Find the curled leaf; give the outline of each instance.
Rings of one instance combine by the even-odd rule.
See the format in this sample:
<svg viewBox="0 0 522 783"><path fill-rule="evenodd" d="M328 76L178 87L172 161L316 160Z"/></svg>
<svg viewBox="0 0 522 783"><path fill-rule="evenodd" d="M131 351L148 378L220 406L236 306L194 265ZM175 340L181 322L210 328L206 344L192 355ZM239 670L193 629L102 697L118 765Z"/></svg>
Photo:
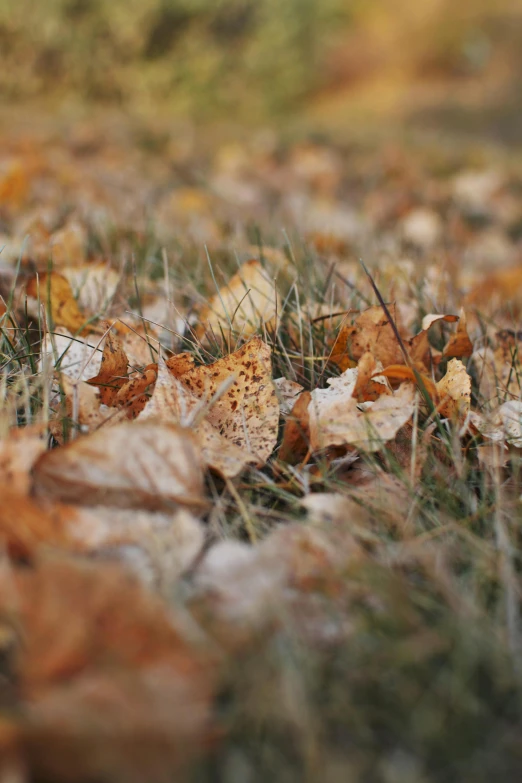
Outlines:
<svg viewBox="0 0 522 783"><path fill-rule="evenodd" d="M128 360L119 337L111 331L110 326L107 324L108 330L105 339L105 343L102 356L100 369L97 375L87 381L89 384L98 386L100 399L103 404L110 406L114 405L119 391L128 381L127 377Z"/></svg>

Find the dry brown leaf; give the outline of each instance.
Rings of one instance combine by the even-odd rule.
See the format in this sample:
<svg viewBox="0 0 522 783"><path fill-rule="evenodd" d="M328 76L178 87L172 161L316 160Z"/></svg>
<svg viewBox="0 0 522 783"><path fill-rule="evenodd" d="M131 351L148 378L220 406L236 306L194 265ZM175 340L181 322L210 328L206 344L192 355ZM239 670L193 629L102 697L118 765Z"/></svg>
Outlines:
<svg viewBox="0 0 522 783"><path fill-rule="evenodd" d="M170 357L166 362L168 369L172 376L178 378L195 367L195 361L193 355L186 352Z"/></svg>
<svg viewBox="0 0 522 783"><path fill-rule="evenodd" d="M433 401L437 399L437 392L435 383L428 376L405 365L393 365L382 370L380 374L395 383L402 383L406 381L419 385L420 380Z"/></svg>
<svg viewBox="0 0 522 783"><path fill-rule="evenodd" d="M195 436L188 430L175 425L150 421L141 423L121 422L108 429L104 428L44 454L36 463L33 470L33 490L39 496L86 505L109 505L125 508L160 509L173 507L179 504L198 508L204 505L202 459Z"/></svg>
<svg viewBox="0 0 522 783"><path fill-rule="evenodd" d="M365 352L369 352L385 367L391 364L399 364L403 362L403 355L388 317L381 306L373 306L358 314L353 323L343 326L334 345L330 359L343 371L356 365ZM397 325L397 315L395 305L391 304L388 308L391 316Z"/></svg>
<svg viewBox="0 0 522 783"><path fill-rule="evenodd" d="M9 618L24 642L15 647L13 658L20 701L18 715L24 759L32 777L57 781L92 780L137 781L175 779L181 763L209 738L210 703L215 665L192 645L174 625L175 615L117 566L82 564L61 558L40 561L33 567L1 573L0 614Z"/></svg>
<svg viewBox="0 0 522 783"><path fill-rule="evenodd" d="M313 392L309 407L310 423L310 442L313 452L330 446L348 444L367 451L375 451L382 448L383 443L392 439L400 428L411 418L414 408L415 390L413 385L406 383L391 395L382 395L377 401L359 404L353 396L357 379L357 370L346 370L339 378L329 379L330 388L322 390L318 389Z"/></svg>
<svg viewBox="0 0 522 783"><path fill-rule="evenodd" d="M66 507L68 514L66 529L70 547L78 548L104 559L116 560L137 575L143 583L169 597L182 573L190 567L203 547L205 535L202 524L187 509L179 509L173 513L154 512L132 509L124 509L97 506L93 507Z"/></svg>
<svg viewBox="0 0 522 783"><path fill-rule="evenodd" d="M459 358L472 356L473 350L473 346L467 330L467 320L464 310L461 310L460 317L456 332L450 337L443 350L443 356L449 358Z"/></svg>
<svg viewBox="0 0 522 783"><path fill-rule="evenodd" d="M108 329L105 340L100 369L97 375L89 379L87 382L92 385L98 386L100 400L103 405L114 406L118 397L118 393L128 382L127 374L128 366L128 360L119 337L111 331L110 325L104 323L102 327Z"/></svg>
<svg viewBox="0 0 522 783"><path fill-rule="evenodd" d="M457 359L451 359L448 364L446 374L436 385L437 394L440 401L438 405L438 410L441 415L445 417L459 420L463 420L469 412L471 400L471 378L467 372L465 367L461 361Z"/></svg>
<svg viewBox="0 0 522 783"><path fill-rule="evenodd" d="M310 447L309 414L309 408L311 400L311 394L307 391L303 391L299 396L291 412L286 421L284 430L282 443L278 453L279 459L290 464L296 464L304 459Z"/></svg>
<svg viewBox="0 0 522 783"><path fill-rule="evenodd" d="M144 409L152 396L158 376L158 365L154 364L150 364L136 377L129 379L118 391L114 403L116 407L124 409L126 417L130 419L136 419Z"/></svg>
<svg viewBox="0 0 522 783"><path fill-rule="evenodd" d="M522 269L519 265L513 268L502 269L489 275L473 288L466 298L465 303L466 309L474 309L485 312L490 315L499 310L505 309L506 303L510 302L510 311L511 317L519 313L522 305L522 299L520 293L522 289Z"/></svg>
<svg viewBox="0 0 522 783"><path fill-rule="evenodd" d="M78 266L68 266L62 269L63 274L69 282L77 299L79 306L89 312L98 313L103 312L114 296L121 280L121 274L104 262L98 263L89 262ZM53 261L56 258L53 253Z"/></svg>
<svg viewBox="0 0 522 783"><path fill-rule="evenodd" d="M86 324L90 317L81 312L75 299L69 282L64 276L56 272L47 273L43 272L29 279L27 286L27 294L38 299L44 305L49 305L53 325L63 327L74 334L89 330Z"/></svg>
<svg viewBox="0 0 522 783"><path fill-rule="evenodd" d="M255 333L260 327L274 322L280 307L274 283L258 260L253 259L241 265L239 270L222 289L210 299L208 304L199 312L199 320L196 330L197 337L202 338L206 335L220 340L222 333L227 336L231 333L247 337Z"/></svg>
<svg viewBox="0 0 522 783"><path fill-rule="evenodd" d="M355 388L353 394L360 402L375 400L383 394L390 394L391 390L385 376L382 372L382 365L376 361L371 352L367 352L362 355L357 365L357 379Z"/></svg>
<svg viewBox="0 0 522 783"><path fill-rule="evenodd" d="M69 521L75 510L60 505L38 504L29 497L8 486L2 485L2 502L0 506L0 542L11 558L26 560L34 557L38 547L45 546L75 551L82 550L83 546L77 546L69 533Z"/></svg>

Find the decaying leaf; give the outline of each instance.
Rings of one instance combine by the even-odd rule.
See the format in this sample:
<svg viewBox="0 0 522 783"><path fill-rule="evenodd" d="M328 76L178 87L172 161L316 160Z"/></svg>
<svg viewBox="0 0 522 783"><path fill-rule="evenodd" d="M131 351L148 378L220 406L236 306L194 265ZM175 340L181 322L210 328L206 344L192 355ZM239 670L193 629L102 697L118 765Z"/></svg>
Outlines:
<svg viewBox="0 0 522 783"><path fill-rule="evenodd" d="M75 547L106 560L116 560L137 575L144 584L168 597L183 572L190 568L203 546L205 536L202 523L183 507L170 513L96 506L92 507L67 507L68 513L67 532L69 549Z"/></svg>
<svg viewBox="0 0 522 783"><path fill-rule="evenodd" d="M261 325L266 325L274 321L280 308L274 280L270 278L259 261L254 258L242 265L238 272L231 278L228 284L212 297L207 305L200 312L195 334L202 339L206 334L220 340L221 334L228 335L232 332L246 338L256 332Z"/></svg>
<svg viewBox="0 0 522 783"><path fill-rule="evenodd" d="M39 547L66 549L70 551L80 551L84 548L75 544L73 537L69 535L69 522L73 511L63 506L50 504L39 504L29 497L4 484L2 488L2 502L0 506L0 544L14 560L33 558Z"/></svg>
<svg viewBox="0 0 522 783"><path fill-rule="evenodd" d="M69 282L64 276L56 272L47 273L43 272L31 278L27 284L27 295L36 298L44 305L49 305L51 317L54 325L63 327L73 334L81 333L90 317L81 312L75 299Z"/></svg>
<svg viewBox="0 0 522 783"><path fill-rule="evenodd" d="M150 421L146 422L122 422L109 429L105 428L77 439L67 445L45 453L36 463L33 470L33 490L39 496L86 505L108 505L125 508L161 509L184 505L197 508L204 505L202 459L195 436L188 430L175 425Z"/></svg>
<svg viewBox="0 0 522 783"><path fill-rule="evenodd" d="M109 406L114 405L120 390L128 381L127 376L128 364L128 360L119 337L111 332L110 325L106 324L107 332L102 356L100 369L97 375L89 379L88 383L92 385L98 386L100 399L101 403Z"/></svg>
<svg viewBox="0 0 522 783"><path fill-rule="evenodd" d="M126 417L130 419L136 419L145 408L152 396L158 376L158 365L154 364L150 364L137 376L129 379L118 391L113 403L116 407L124 409Z"/></svg>
<svg viewBox="0 0 522 783"><path fill-rule="evenodd" d="M226 440L254 456L258 464L264 464L271 454L276 444L279 419L279 405L274 385L271 378L270 347L258 337L254 337L238 351L211 364L193 368L179 377L181 384L197 398L209 402L214 399L205 418Z"/></svg>
<svg viewBox="0 0 522 783"><path fill-rule="evenodd" d="M59 397L55 406L55 417L49 425L54 438L59 443L63 443L66 433L72 430L84 434L95 431L104 424L109 423L114 424L123 417L117 412L100 403L99 397L95 389L84 381L75 381L65 374L61 374L59 380L59 386L64 395L65 409Z"/></svg>

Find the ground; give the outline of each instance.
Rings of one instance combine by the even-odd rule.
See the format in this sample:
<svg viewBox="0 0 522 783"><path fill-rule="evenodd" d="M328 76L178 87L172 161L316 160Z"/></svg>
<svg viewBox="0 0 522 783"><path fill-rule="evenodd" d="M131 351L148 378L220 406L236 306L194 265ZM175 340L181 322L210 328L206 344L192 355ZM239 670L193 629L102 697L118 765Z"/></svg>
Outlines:
<svg viewBox="0 0 522 783"><path fill-rule="evenodd" d="M370 117L356 100L348 104L321 90L306 110L286 121L272 117L238 129L222 119L202 123L164 111L154 115L98 104L61 108L14 106L4 116L0 150L0 303L1 351L0 532L3 553L0 568L0 770L6 779L68 781L363 781L428 783L517 779L521 774L520 557L522 406L520 401L522 162L506 121L500 135L467 104L465 127L409 124L410 110ZM377 103L378 82L364 100Z"/></svg>

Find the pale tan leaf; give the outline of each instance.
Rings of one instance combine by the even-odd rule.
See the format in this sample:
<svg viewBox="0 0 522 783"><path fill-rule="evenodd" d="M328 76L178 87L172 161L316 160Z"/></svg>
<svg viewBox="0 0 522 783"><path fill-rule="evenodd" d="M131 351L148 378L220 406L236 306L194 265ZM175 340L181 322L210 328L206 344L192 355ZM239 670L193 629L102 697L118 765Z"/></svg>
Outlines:
<svg viewBox="0 0 522 783"><path fill-rule="evenodd" d="M109 505L126 508L160 509L172 507L178 504L198 507L203 504L203 480L202 459L195 436L188 430L175 425L150 421L141 423L122 422L109 429L104 428L44 454L35 465L33 471L33 488L36 495L87 505Z"/></svg>
<svg viewBox="0 0 522 783"><path fill-rule="evenodd" d="M384 395L374 402L358 404L356 399L351 396L356 385L356 370L348 370L335 380L330 389L313 391L309 407L310 423L310 442L313 452L330 446L347 444L366 451L376 451L395 436L397 432L411 417L414 411L415 391L413 384L403 384L391 395Z"/></svg>
<svg viewBox="0 0 522 783"><path fill-rule="evenodd" d="M90 508L80 507L74 508L66 530L71 542L91 553L101 557L114 559L121 562L138 576L143 583L167 595L183 572L190 568L203 546L205 535L201 523L187 509L179 509L172 513L95 506Z"/></svg>
<svg viewBox="0 0 522 783"><path fill-rule="evenodd" d="M30 472L33 465L41 454L46 451L46 444L42 436L37 434L34 429L29 427L10 430L6 439L0 441L0 484L9 487L10 491L19 493L23 495L29 491L30 485Z"/></svg>
<svg viewBox="0 0 522 783"><path fill-rule="evenodd" d="M304 387L297 383L288 379L282 377L273 380L273 382L279 402L281 415L286 416L290 414L300 393L302 392Z"/></svg>
<svg viewBox="0 0 522 783"><path fill-rule="evenodd" d="M74 337L63 328L58 332L51 334L46 334L42 343L39 365L40 370L49 366L58 370L72 379L86 381L91 377L99 372L101 366L102 352L99 342L99 337L93 335L83 338L78 336Z"/></svg>

